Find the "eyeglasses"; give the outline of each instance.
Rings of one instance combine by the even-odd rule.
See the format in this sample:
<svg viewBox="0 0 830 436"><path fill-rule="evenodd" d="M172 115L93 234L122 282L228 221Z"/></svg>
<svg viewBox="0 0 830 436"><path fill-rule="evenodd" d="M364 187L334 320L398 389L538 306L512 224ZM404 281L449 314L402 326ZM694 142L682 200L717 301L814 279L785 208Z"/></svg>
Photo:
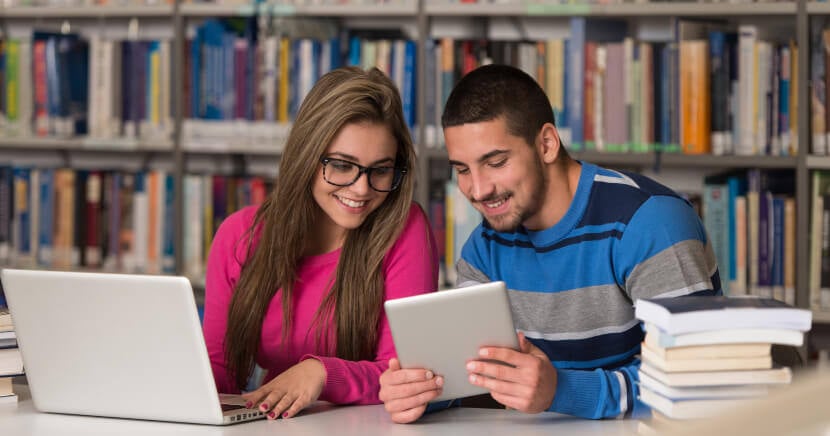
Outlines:
<svg viewBox="0 0 830 436"><path fill-rule="evenodd" d="M323 157L320 161L323 166L323 177L330 184L342 187L353 185L363 173L367 174L369 186L376 191L383 192L391 192L398 188L404 176L408 171L404 168L390 166L374 167L365 167L353 162L333 158Z"/></svg>

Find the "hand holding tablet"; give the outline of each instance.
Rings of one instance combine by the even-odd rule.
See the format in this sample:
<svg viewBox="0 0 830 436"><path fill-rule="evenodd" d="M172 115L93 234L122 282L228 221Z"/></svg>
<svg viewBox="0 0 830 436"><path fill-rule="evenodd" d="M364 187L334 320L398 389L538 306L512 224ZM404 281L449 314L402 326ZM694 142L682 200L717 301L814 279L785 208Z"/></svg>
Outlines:
<svg viewBox="0 0 830 436"><path fill-rule="evenodd" d="M489 392L487 388L470 383L467 367L468 361L481 359L479 352L482 347L495 347L519 350L519 343L513 324L509 300L504 282L492 282L474 286L386 301L385 308L401 367L428 370L435 376L441 377L443 383L441 395L431 401L437 401L465 397ZM430 380L426 372L420 375L426 383Z"/></svg>

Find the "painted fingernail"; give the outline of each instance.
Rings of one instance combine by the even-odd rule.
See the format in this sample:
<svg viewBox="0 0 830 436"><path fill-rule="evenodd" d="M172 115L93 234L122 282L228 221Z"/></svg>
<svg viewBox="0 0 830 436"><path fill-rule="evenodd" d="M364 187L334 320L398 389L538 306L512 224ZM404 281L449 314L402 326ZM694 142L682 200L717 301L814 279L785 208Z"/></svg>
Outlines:
<svg viewBox="0 0 830 436"><path fill-rule="evenodd" d="M441 387L443 384L443 377L439 377L441 376L437 377L435 382L437 386Z"/></svg>
<svg viewBox="0 0 830 436"><path fill-rule="evenodd" d="M245 407L249 409L253 406L253 403L250 401L249 401L245 403Z"/></svg>
<svg viewBox="0 0 830 436"><path fill-rule="evenodd" d="M262 411L266 411L269 410L269 407L267 403L262 403L260 406L260 408Z"/></svg>
<svg viewBox="0 0 830 436"><path fill-rule="evenodd" d="M428 380L432 379L434 375L433 372L428 370L425 374L427 380Z"/></svg>
<svg viewBox="0 0 830 436"><path fill-rule="evenodd" d="M286 412L282 414L283 419L284 418L288 418L289 416L288 412Z"/></svg>
<svg viewBox="0 0 830 436"><path fill-rule="evenodd" d="M276 414L272 411L267 414L267 417L270 419L274 419L276 418Z"/></svg>

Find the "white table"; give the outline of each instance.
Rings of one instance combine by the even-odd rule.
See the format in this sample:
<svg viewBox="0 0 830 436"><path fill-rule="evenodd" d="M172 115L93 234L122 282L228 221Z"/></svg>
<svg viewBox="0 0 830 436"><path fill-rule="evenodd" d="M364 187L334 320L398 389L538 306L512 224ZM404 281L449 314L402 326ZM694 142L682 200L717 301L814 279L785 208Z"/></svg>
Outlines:
<svg viewBox="0 0 830 436"><path fill-rule="evenodd" d="M402 425L392 423L382 406L359 406L335 407L322 404L314 406L295 418L274 421L262 420L223 427L65 415L42 413L35 410L26 385L14 385L21 401L16 405L0 405L0 432L4 436L121 435L125 436L204 435L243 435L247 436L266 435L271 436L295 435L358 436L373 435L406 436L429 435L553 435L625 435L636 434L637 420L612 420L592 421L551 413L527 415L518 412L488 409L457 408L428 415L414 424Z"/></svg>

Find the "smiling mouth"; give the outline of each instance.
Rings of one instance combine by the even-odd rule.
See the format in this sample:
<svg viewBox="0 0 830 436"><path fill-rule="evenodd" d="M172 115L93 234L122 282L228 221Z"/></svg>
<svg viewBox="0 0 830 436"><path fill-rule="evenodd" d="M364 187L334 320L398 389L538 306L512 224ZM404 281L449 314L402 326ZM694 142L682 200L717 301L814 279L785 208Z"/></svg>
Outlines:
<svg viewBox="0 0 830 436"><path fill-rule="evenodd" d="M349 207L355 208L359 208L364 206L369 202L367 201L356 201L343 197L336 195L333 196L340 202L345 205Z"/></svg>
<svg viewBox="0 0 830 436"><path fill-rule="evenodd" d="M484 202L482 203L485 207L490 208L497 208L504 204L506 201L506 199L499 199L499 200L492 202Z"/></svg>
<svg viewBox="0 0 830 436"><path fill-rule="evenodd" d="M486 209L495 209L501 207L510 197L509 193L506 195L502 195L495 199L489 199L481 201L477 202L482 205Z"/></svg>

